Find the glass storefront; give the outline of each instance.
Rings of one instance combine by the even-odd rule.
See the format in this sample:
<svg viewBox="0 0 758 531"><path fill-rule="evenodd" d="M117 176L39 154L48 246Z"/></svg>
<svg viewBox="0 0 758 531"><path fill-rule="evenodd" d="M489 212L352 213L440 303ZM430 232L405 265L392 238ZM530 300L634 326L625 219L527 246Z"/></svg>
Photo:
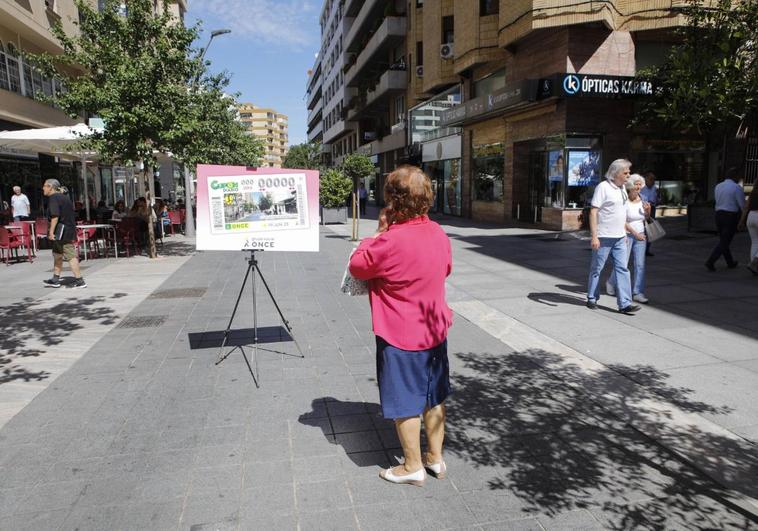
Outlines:
<svg viewBox="0 0 758 531"><path fill-rule="evenodd" d="M473 182L472 191L472 200L477 201L492 201L501 202L503 198L504 150L503 142L490 144L474 145L472 151Z"/></svg>
<svg viewBox="0 0 758 531"><path fill-rule="evenodd" d="M432 211L457 216L461 215L461 159L447 159L445 160L433 161L424 163L422 169L431 178L434 198L433 202Z"/></svg>
<svg viewBox="0 0 758 531"><path fill-rule="evenodd" d="M688 140L644 140L636 137L634 144L637 149L632 154L633 172L638 173L652 171L656 176L659 193L659 205L687 205L706 200L707 196L706 182L707 166L707 156L705 142Z"/></svg>

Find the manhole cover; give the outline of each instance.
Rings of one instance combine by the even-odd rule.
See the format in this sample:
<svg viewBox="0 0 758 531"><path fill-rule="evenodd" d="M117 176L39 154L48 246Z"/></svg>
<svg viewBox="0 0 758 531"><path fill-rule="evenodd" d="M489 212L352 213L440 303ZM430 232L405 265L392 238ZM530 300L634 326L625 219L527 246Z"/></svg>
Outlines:
<svg viewBox="0 0 758 531"><path fill-rule="evenodd" d="M198 298L203 296L206 292L207 288L194 287L196 288L186 288L168 289L155 292L148 297L152 299L163 299L186 298Z"/></svg>
<svg viewBox="0 0 758 531"><path fill-rule="evenodd" d="M166 316L134 316L125 318L118 326L118 328L144 328L157 327L163 324L166 320Z"/></svg>

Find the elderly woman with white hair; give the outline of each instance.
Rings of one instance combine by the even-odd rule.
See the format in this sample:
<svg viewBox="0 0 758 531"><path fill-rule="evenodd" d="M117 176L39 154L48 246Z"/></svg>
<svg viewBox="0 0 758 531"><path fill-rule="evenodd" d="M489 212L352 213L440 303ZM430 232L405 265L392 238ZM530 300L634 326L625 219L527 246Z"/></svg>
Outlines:
<svg viewBox="0 0 758 531"><path fill-rule="evenodd" d="M642 200L640 192L646 181L640 174L632 174L623 185L629 198L626 204L626 225L628 256L632 260L633 268L632 300L645 304L649 302L644 293L645 281L645 263L646 249L645 220L650 214L650 205ZM614 271L606 284L606 290L609 295L615 295L616 280Z"/></svg>

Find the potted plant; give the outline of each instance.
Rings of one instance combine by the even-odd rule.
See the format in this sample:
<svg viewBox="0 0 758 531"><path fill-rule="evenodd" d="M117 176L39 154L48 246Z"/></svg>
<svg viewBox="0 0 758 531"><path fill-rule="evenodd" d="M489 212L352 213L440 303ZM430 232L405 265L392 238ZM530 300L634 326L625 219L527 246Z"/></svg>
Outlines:
<svg viewBox="0 0 758 531"><path fill-rule="evenodd" d="M327 169L320 174L319 183L319 193L321 212L321 220L322 224L331 223L346 223L347 219L347 200L353 188L351 179L346 176L343 172L337 169Z"/></svg>

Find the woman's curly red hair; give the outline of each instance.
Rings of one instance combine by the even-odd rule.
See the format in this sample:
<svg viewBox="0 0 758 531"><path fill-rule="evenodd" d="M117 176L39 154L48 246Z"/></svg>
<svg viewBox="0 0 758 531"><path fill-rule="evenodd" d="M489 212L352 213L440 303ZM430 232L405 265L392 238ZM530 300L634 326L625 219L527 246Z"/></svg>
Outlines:
<svg viewBox="0 0 758 531"><path fill-rule="evenodd" d="M426 214L431 206L433 198L431 182L428 176L418 167L410 165L401 165L388 175L384 187L384 198L387 206L384 210L389 224L405 221Z"/></svg>

